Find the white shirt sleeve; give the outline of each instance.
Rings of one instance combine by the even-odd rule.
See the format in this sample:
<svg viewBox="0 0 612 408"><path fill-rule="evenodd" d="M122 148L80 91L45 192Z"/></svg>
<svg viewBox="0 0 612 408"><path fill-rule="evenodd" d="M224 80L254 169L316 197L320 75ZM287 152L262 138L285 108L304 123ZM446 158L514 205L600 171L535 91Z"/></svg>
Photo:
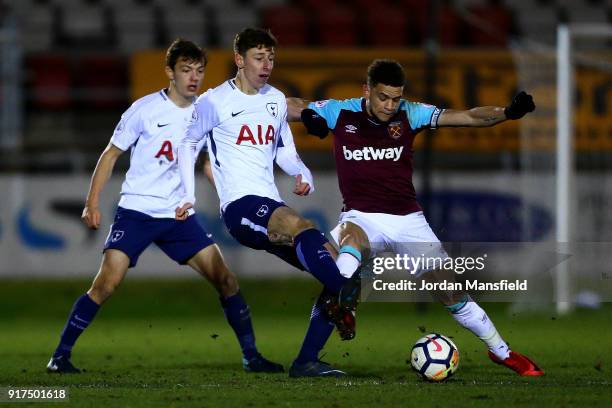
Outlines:
<svg viewBox="0 0 612 408"><path fill-rule="evenodd" d="M208 151L207 140L208 139L204 138L198 142L196 146L196 156L203 152L207 152Z"/></svg>
<svg viewBox="0 0 612 408"><path fill-rule="evenodd" d="M310 186L309 194L314 192L314 180L311 172L303 162L297 152L290 127L286 120L286 113L281 125L275 160L279 167L288 175L293 176L302 175L302 182L307 182Z"/></svg>
<svg viewBox="0 0 612 408"><path fill-rule="evenodd" d="M185 194L179 205L181 206L187 203L195 204L195 183L194 168L198 145L219 122L219 118L214 105L207 96L211 95L208 92L201 96L195 104L191 119L186 131L185 136L179 146L178 153L178 160L179 170Z"/></svg>
<svg viewBox="0 0 612 408"><path fill-rule="evenodd" d="M112 135L111 140L112 144L124 151L128 150L138 139L142 131L143 127L139 106L132 105L122 116Z"/></svg>

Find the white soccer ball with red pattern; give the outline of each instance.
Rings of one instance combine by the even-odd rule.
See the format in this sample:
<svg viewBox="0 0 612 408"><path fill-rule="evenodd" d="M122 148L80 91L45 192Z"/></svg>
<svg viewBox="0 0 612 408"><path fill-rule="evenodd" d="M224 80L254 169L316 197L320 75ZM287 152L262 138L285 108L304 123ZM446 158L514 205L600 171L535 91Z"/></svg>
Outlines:
<svg viewBox="0 0 612 408"><path fill-rule="evenodd" d="M455 344L448 337L435 333L431 333L419 339L412 348L411 359L411 365L420 377L432 381L442 381L450 377L456 372L459 362L459 352Z"/></svg>

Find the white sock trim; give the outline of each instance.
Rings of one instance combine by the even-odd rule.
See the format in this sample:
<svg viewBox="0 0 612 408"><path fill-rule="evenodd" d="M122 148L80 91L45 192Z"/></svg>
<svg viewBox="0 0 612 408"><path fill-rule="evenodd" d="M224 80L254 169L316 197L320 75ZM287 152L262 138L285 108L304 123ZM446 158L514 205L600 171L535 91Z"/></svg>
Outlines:
<svg viewBox="0 0 612 408"><path fill-rule="evenodd" d="M476 302L470 301L456 313L452 314L453 318L463 327L469 330L485 343L490 351L502 360L508 357L510 351L508 345L502 338L486 313Z"/></svg>
<svg viewBox="0 0 612 408"><path fill-rule="evenodd" d="M360 262L352 255L348 253L340 253L336 260L336 264L342 276L349 278L352 276L359 266Z"/></svg>

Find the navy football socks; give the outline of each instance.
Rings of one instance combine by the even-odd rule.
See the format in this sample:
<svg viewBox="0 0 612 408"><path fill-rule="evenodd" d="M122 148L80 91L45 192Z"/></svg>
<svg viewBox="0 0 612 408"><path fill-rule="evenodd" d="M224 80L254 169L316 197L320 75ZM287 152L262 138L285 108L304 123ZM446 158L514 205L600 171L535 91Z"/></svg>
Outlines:
<svg viewBox="0 0 612 408"><path fill-rule="evenodd" d="M228 322L234 331L237 337L245 359L249 360L258 355L255 343L255 337L251 321L250 310L240 292L227 298L220 298L221 304Z"/></svg>
<svg viewBox="0 0 612 408"><path fill-rule="evenodd" d="M72 349L77 339L88 326L94 318L100 306L96 303L86 294L84 294L76 300L74 304L65 326L61 335L60 342L52 357L55 358L66 355L70 355Z"/></svg>
<svg viewBox="0 0 612 408"><path fill-rule="evenodd" d="M329 252L324 246L327 241L321 232L315 229L308 229L295 236L294 242L298 258L304 267L329 290L334 294L338 294L345 283L347 279L341 275L333 258Z"/></svg>
<svg viewBox="0 0 612 408"><path fill-rule="evenodd" d="M298 356L295 361L299 364L305 364L305 363L318 360L318 355L324 346L334 329L335 325L327 317L323 309L323 304L318 298L312 309L310 323L305 338Z"/></svg>

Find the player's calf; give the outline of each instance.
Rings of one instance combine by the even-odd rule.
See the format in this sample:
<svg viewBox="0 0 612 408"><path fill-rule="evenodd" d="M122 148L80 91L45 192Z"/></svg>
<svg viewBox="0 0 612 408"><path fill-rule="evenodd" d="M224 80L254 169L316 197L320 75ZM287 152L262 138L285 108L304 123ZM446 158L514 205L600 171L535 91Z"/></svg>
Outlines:
<svg viewBox="0 0 612 408"><path fill-rule="evenodd" d="M87 293L92 300L99 305L102 305L114 292L124 279L131 261L126 254L121 251L113 249L109 249L105 251L100 269Z"/></svg>
<svg viewBox="0 0 612 408"><path fill-rule="evenodd" d="M216 244L212 244L200 251L187 261L187 264L204 277L215 287L220 296L225 297L229 297L236 294L239 290L238 280L235 274L230 270L225 262L220 250Z"/></svg>

